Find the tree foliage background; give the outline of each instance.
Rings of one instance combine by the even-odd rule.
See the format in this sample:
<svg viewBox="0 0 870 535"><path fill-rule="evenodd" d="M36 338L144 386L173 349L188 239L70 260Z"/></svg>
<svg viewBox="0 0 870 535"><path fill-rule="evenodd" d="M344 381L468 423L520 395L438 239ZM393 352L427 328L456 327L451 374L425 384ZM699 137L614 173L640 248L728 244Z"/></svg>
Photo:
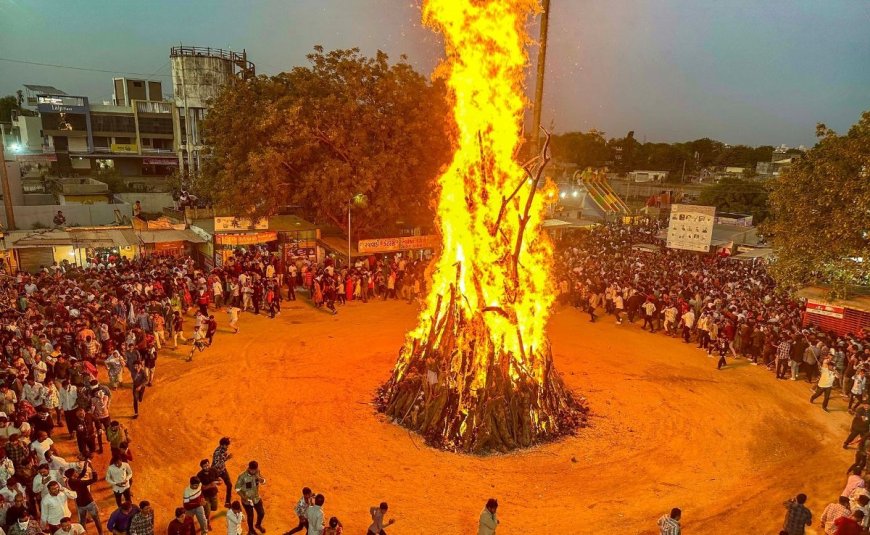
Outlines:
<svg viewBox="0 0 870 535"><path fill-rule="evenodd" d="M864 112L860 120L843 136L820 124L817 128L818 143L773 182L770 197L772 217L764 230L772 236L777 258L771 269L779 284L788 289L815 282L830 283L836 296L844 296L851 285L870 285L870 159L870 112Z"/></svg>
<svg viewBox="0 0 870 535"><path fill-rule="evenodd" d="M192 188L200 195L208 195L215 205L253 216L275 214L288 204L301 206L309 218L345 229L350 198L362 193L367 197L366 206L353 209L353 233L355 238L394 232L396 222L432 221L431 194L440 168L449 161L451 131L445 87L418 74L404 59L390 65L388 56L379 51L374 58L364 57L357 48L327 52L318 46L308 57L310 65L269 77L263 76L232 84L217 98L204 123L204 135L212 150L203 173Z"/></svg>
<svg viewBox="0 0 870 535"><path fill-rule="evenodd" d="M725 178L701 191L699 198L699 204L716 206L720 211L749 214L753 215L753 223L757 225L764 222L769 213L768 196L768 184L757 181L734 178Z"/></svg>

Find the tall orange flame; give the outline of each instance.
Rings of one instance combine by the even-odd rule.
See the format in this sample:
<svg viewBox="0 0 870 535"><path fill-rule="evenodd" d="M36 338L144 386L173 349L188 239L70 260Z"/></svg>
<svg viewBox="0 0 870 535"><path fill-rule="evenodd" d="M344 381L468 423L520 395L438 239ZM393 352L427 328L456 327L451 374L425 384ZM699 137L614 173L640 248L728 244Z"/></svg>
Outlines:
<svg viewBox="0 0 870 535"><path fill-rule="evenodd" d="M520 367L539 380L543 370L530 370L529 356L546 344L545 329L553 299L549 270L552 255L551 244L541 230L546 196L535 195L535 185L515 158L522 140L522 122L525 105L523 82L528 61L526 23L539 7L535 0L426 0L423 9L424 22L444 34L447 56L438 70L449 86L458 134L452 163L439 179L438 219L443 245L433 276L433 284L416 330L409 334L409 344L425 338L443 310L437 310L438 297L448 295L452 284L457 286L466 317L481 316L497 353L511 359L510 370ZM479 375L483 383L487 362L479 362Z"/></svg>

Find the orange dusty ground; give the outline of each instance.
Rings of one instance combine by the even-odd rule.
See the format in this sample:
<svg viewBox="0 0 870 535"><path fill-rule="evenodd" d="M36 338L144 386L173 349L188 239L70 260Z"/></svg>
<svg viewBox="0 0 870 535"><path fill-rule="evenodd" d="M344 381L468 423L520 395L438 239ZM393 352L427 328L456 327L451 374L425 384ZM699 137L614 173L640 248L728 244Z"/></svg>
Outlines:
<svg viewBox="0 0 870 535"><path fill-rule="evenodd" d="M223 434L233 438L230 474L234 478L249 459L257 459L267 480L264 493L269 534L280 534L295 524L291 508L304 484L326 495L325 513L340 517L348 534L365 533L368 507L386 499L397 522L389 534L476 534L476 519L487 497L499 498L500 534L618 534L653 533L657 517L674 506L683 507L685 532L709 534L777 533L782 521L782 500L802 490L810 496L808 504L817 519L826 503L838 496L854 452L839 449L850 422L842 401L835 394L831 415L808 403L809 388L805 382L778 382L768 373L743 361L717 373L714 361L678 341L605 320L592 326L584 315L566 307L557 311L549 324L556 363L569 385L589 398L592 426L571 439L511 455L476 458L427 449L419 438L385 421L369 404L376 387L388 377L406 330L413 326L416 307L401 302L350 304L335 317L311 308L304 299L288 305L276 320L243 314L238 335L227 333L224 313L215 345L186 364L179 353L165 353L159 360L155 387L148 391L138 421L126 420L131 412L129 389L116 393L113 415L132 427L135 500L148 499L157 506L157 533L162 533L200 459L209 456ZM111 502L105 491L99 493L106 516ZM225 532L222 511L214 529Z"/></svg>

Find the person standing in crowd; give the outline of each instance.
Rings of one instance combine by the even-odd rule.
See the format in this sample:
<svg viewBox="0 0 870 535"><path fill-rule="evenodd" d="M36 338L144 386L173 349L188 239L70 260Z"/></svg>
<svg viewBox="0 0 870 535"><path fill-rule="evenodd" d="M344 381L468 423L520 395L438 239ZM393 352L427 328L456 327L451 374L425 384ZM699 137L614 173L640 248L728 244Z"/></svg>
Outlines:
<svg viewBox="0 0 870 535"><path fill-rule="evenodd" d="M657 524L661 535L681 535L681 509L677 508L673 508L670 513L659 518Z"/></svg>
<svg viewBox="0 0 870 535"><path fill-rule="evenodd" d="M127 535L129 532L130 524L133 517L140 510L128 500L118 505L118 507L110 516L107 522L107 528L111 531L113 535Z"/></svg>
<svg viewBox="0 0 870 535"><path fill-rule="evenodd" d="M870 431L870 422L868 419L867 410L863 407L859 407L855 412L851 424L850 432L847 436L843 443L843 449L848 449L848 447L856 438L861 437L862 443Z"/></svg>
<svg viewBox="0 0 870 535"><path fill-rule="evenodd" d="M498 526L500 522L497 517L498 501L494 498L489 498L479 517L478 530L478 535L495 535Z"/></svg>
<svg viewBox="0 0 870 535"><path fill-rule="evenodd" d="M188 515L183 507L177 507L174 512L174 519L168 524L168 535L196 535L196 528L192 517Z"/></svg>
<svg viewBox="0 0 870 535"><path fill-rule="evenodd" d="M777 345L776 343L776 378L785 380L790 356L791 342L787 337L783 337Z"/></svg>
<svg viewBox="0 0 870 535"><path fill-rule="evenodd" d="M225 490L225 500L224 507L229 508L231 504L232 488L231 480L226 467L226 462L232 458L232 454L228 452L231 441L229 437L221 437L218 447L214 451L212 459L211 467L224 484Z"/></svg>
<svg viewBox="0 0 870 535"><path fill-rule="evenodd" d="M836 520L842 517L848 517L850 514L848 497L840 496L837 502L828 504L821 515L819 527L827 534L836 534Z"/></svg>
<svg viewBox="0 0 870 535"><path fill-rule="evenodd" d="M372 519L372 523L368 529L368 535L386 535L384 528L393 524L396 520L392 519L385 522L384 518L388 510L388 506L387 502L381 502L379 506L370 508L370 515Z"/></svg>
<svg viewBox="0 0 870 535"><path fill-rule="evenodd" d="M788 535L804 535L806 526L812 525L812 512L804 505L807 498L806 494L801 493L784 503L784 507L787 509L783 529Z"/></svg>
<svg viewBox="0 0 870 535"><path fill-rule="evenodd" d="M27 509L21 512L16 523L12 525L9 529L8 535L42 535L43 531L38 520L32 518L31 514Z"/></svg>
<svg viewBox="0 0 870 535"><path fill-rule="evenodd" d="M266 531L262 524L265 513L261 497L258 489L265 484L265 480L261 475L257 461L253 460L248 463L247 470L241 473L238 478L235 487L236 491L242 500L242 504L246 514L249 534L255 534L255 529L264 534ZM253 520L256 512L256 522Z"/></svg>
<svg viewBox="0 0 870 535"><path fill-rule="evenodd" d="M129 464L120 457L115 457L112 461L106 472L106 482L110 484L117 504L121 506L123 497L125 501L131 501L131 485L133 473Z"/></svg>
<svg viewBox="0 0 870 535"><path fill-rule="evenodd" d="M141 501L139 504L139 511L133 515L130 521L128 535L154 535L154 513L153 509L148 501Z"/></svg>
<svg viewBox="0 0 870 535"><path fill-rule="evenodd" d="M56 481L51 481L47 486L48 492L42 497L40 505L41 517L42 525L47 527L49 533L53 533L59 529L61 523L61 519L70 517L71 513L68 503L68 499L75 499L78 495L73 491L63 487Z"/></svg>
<svg viewBox="0 0 870 535"><path fill-rule="evenodd" d="M90 488L98 479L97 473L91 468L90 460L85 460L80 472L73 468L69 468L64 472L67 479L67 487L76 493L75 500L79 523L83 525L87 525L89 515L93 520L99 535L103 535L103 529L98 507L91 493Z"/></svg>
<svg viewBox="0 0 870 535"><path fill-rule="evenodd" d="M54 532L53 535L84 535L86 531L84 527L79 523L73 523L69 517L65 517L61 519L61 523L59 529Z"/></svg>

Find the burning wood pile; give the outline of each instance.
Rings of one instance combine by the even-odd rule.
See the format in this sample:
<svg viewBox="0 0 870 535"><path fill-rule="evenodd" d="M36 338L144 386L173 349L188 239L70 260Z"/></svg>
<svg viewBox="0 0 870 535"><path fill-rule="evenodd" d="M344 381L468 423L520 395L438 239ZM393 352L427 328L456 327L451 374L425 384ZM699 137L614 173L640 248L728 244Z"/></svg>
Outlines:
<svg viewBox="0 0 870 535"><path fill-rule="evenodd" d="M525 103L523 85L527 38L526 23L539 7L535 0L427 0L423 5L424 22L443 33L448 57L438 70L450 89L457 134L453 159L439 179L438 220L443 247L433 270L431 287L416 329L409 333L390 380L378 391L377 407L397 423L421 434L433 447L471 453L502 452L561 437L586 424L585 402L568 390L554 368L545 329L555 293L551 276L552 246L541 228L548 201L556 198L554 186L542 178L548 159L549 134L540 155L523 166L515 160L522 141L521 127Z"/></svg>

